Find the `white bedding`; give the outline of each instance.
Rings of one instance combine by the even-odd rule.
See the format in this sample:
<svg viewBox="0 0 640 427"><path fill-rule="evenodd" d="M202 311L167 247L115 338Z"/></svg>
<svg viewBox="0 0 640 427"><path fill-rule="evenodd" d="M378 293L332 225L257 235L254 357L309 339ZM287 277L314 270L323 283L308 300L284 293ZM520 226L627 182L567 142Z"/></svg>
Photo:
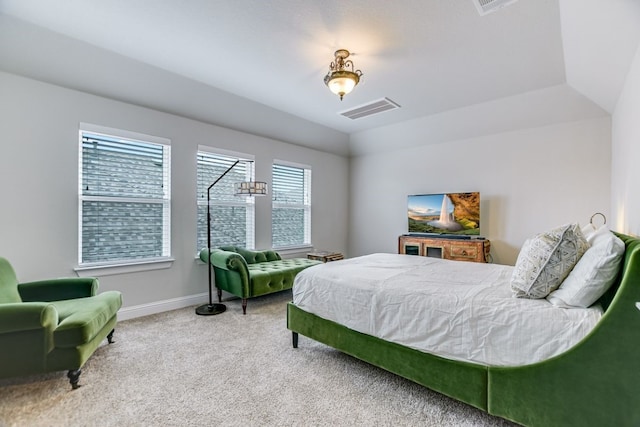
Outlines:
<svg viewBox="0 0 640 427"><path fill-rule="evenodd" d="M293 302L301 309L366 334L450 359L469 361L494 366L510 366L534 363L561 353L576 344L593 328L602 315L601 307L582 309L566 309L552 306L546 299L537 300L513 298L509 283L513 266L444 260L435 258L380 253L323 264L306 269L296 276L293 291Z"/></svg>

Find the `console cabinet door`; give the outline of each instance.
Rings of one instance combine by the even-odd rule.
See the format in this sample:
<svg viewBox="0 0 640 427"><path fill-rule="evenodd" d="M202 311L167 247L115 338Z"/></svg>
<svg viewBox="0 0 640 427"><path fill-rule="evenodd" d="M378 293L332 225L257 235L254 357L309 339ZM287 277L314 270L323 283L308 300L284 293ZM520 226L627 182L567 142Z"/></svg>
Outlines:
<svg viewBox="0 0 640 427"><path fill-rule="evenodd" d="M402 239L402 237L399 241L399 246L398 253L402 254L424 256L423 248L423 242L419 239Z"/></svg>
<svg viewBox="0 0 640 427"><path fill-rule="evenodd" d="M484 251L481 244L461 242L452 242L449 247L448 259L481 262L485 261L478 256Z"/></svg>

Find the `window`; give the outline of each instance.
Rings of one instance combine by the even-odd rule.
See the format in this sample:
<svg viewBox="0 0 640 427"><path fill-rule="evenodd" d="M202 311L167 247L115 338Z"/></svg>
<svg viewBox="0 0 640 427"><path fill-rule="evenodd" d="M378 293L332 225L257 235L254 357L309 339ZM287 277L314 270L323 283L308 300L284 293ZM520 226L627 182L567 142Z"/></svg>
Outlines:
<svg viewBox="0 0 640 427"><path fill-rule="evenodd" d="M80 227L79 262L81 266L145 262L153 260L166 260L170 255L170 151L169 140L117 130L82 124L80 132L81 142L79 192Z"/></svg>
<svg viewBox="0 0 640 427"><path fill-rule="evenodd" d="M296 247L311 245L311 171L309 167L276 161L272 168L272 247L277 248Z"/></svg>
<svg viewBox="0 0 640 427"><path fill-rule="evenodd" d="M254 197L235 196L235 183L253 179L253 172L252 163L241 161L211 188L210 194L211 202L211 247L217 247L225 245L231 245L254 249L255 245L254 229L255 207ZM246 159L251 157L243 154L223 154L219 152L207 151L206 147L200 147L197 157L197 252L208 246L207 241L207 189L231 167L239 157Z"/></svg>

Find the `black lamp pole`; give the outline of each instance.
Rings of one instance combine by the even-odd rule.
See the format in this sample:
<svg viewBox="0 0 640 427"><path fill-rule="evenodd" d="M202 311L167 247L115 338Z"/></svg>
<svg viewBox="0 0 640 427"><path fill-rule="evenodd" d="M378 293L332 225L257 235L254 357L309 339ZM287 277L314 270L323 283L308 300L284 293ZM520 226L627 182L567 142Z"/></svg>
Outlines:
<svg viewBox="0 0 640 427"><path fill-rule="evenodd" d="M213 303L212 294L212 276L211 253L211 225L210 202L210 189L216 184L230 171L241 161L237 159L227 170L208 187L207 192L207 233L208 263L208 277L209 299L209 303L196 308L196 314L201 315L214 315L222 313L226 310L226 306L221 303ZM219 290L219 299L221 294Z"/></svg>

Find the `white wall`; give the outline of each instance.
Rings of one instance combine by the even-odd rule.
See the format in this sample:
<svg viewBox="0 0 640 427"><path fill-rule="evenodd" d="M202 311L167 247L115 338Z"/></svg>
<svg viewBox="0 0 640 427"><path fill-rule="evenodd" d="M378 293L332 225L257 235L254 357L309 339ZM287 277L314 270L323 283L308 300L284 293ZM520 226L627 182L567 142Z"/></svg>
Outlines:
<svg viewBox="0 0 640 427"><path fill-rule="evenodd" d="M514 264L520 247L527 237L552 227L571 222L587 223L594 212L601 212L610 218L611 132L610 119L605 117L498 134L406 149L354 156L351 161L351 184L349 254L352 256L375 252L397 252L397 236L407 232L406 197L410 194L477 191L481 193L481 233L492 241L492 254L495 263ZM398 131L395 138L401 140L405 136Z"/></svg>
<svg viewBox="0 0 640 427"><path fill-rule="evenodd" d="M561 27L567 84L574 88L612 115L619 97L636 48L640 39L640 3L636 0L616 0L604 2L600 0L559 0Z"/></svg>
<svg viewBox="0 0 640 427"><path fill-rule="evenodd" d="M82 122L169 138L172 142L172 253L175 261L170 269L100 277L101 290L117 289L123 292L125 306L134 306L204 293L207 289L206 266L195 259L196 213L196 148L201 144L256 155L256 179L271 182L271 160L278 159L312 165L312 241L317 248L343 251L347 250L348 158L212 125L0 72L0 255L10 259L21 281L73 275L78 257L78 125ZM268 248L271 243L271 213L270 196L256 200L256 248Z"/></svg>
<svg viewBox="0 0 640 427"><path fill-rule="evenodd" d="M615 221L612 226L615 230L638 236L640 235L640 188L638 184L640 180L640 169L639 165L640 157L640 44L636 51L634 59L627 76L624 87L613 114L612 119L612 210Z"/></svg>

